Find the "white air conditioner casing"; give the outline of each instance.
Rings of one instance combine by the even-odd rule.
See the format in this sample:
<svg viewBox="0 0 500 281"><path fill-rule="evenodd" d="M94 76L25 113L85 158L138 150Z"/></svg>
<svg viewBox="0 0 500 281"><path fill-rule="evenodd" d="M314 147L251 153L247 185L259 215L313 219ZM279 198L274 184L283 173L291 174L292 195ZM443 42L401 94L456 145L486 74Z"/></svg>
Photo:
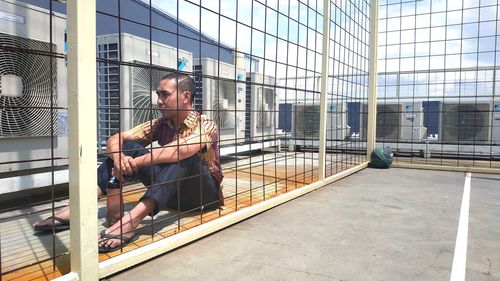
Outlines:
<svg viewBox="0 0 500 281"><path fill-rule="evenodd" d="M162 77L170 72L178 69L178 65L182 63L184 72L192 72L192 54L188 52L163 44L122 32L120 39L118 34L113 34L97 36L97 46L98 58L132 63L132 66L98 62L98 101L99 109L98 132L98 140L99 144L105 144L108 137L121 130L128 130L139 124L160 116L157 110L156 97L156 88L159 81ZM118 103L122 109L118 110ZM122 45L120 49L119 42Z"/></svg>
<svg viewBox="0 0 500 281"><path fill-rule="evenodd" d="M402 110L401 117L401 127L400 140L419 141L427 137L427 129L424 125L424 118L422 102L414 101L416 102L402 102L401 105Z"/></svg>
<svg viewBox="0 0 500 281"><path fill-rule="evenodd" d="M292 136L296 139L319 140L320 130L320 104L300 103L293 105L292 126ZM348 136L349 130L347 123L347 115L346 104L340 102L338 103L329 103L327 106L327 110L326 137L327 141L336 141L343 140Z"/></svg>
<svg viewBox="0 0 500 281"><path fill-rule="evenodd" d="M275 78L270 76L265 76L259 73L247 73L246 96L245 136L247 141L262 141L275 138L278 121L278 96L276 92L275 82Z"/></svg>
<svg viewBox="0 0 500 281"><path fill-rule="evenodd" d="M1 2L0 11L3 15L0 19L0 42L4 47L0 52L0 80L2 84L0 88L0 139L0 162L11 162L0 166L0 172L18 171L27 169L42 168L67 164L68 149L67 145L67 92L66 63L64 58L65 48L65 35L66 21L65 16L54 12L52 14L52 38L50 38L50 11L19 1ZM44 160L53 158L56 160Z"/></svg>
<svg viewBox="0 0 500 281"><path fill-rule="evenodd" d="M202 92L197 94L201 102L200 106L203 114L208 116L217 123L220 135L220 143L224 145L240 143L245 141L245 129L244 125L245 119L245 70L224 62L208 58L204 58L200 60L195 58L194 64L201 70L202 80Z"/></svg>

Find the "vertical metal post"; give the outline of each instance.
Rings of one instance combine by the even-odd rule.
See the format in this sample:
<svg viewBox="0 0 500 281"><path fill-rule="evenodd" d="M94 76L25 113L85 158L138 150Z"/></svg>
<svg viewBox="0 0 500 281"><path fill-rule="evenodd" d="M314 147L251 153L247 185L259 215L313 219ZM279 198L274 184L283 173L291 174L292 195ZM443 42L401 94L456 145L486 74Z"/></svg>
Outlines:
<svg viewBox="0 0 500 281"><path fill-rule="evenodd" d="M68 84L69 154L69 182L71 230L70 234L71 244L71 272L78 274L79 280L98 280L97 226L97 194L96 179L97 175L96 168L97 159L96 150L96 34L96 7L95 0L86 1L68 0L67 8L68 41L69 45L68 56Z"/></svg>
<svg viewBox="0 0 500 281"><path fill-rule="evenodd" d="M329 45L330 37L330 0L323 0L323 31L322 54L321 83L320 112L320 122L319 157L319 180L325 180L326 147L326 138L327 102L328 74Z"/></svg>
<svg viewBox="0 0 500 281"><path fill-rule="evenodd" d="M378 29L378 8L379 10L378 0L372 0L370 10L370 39L369 76L368 99L368 113L367 144L367 159L369 160L372 152L375 147L376 141L376 127L377 93L377 71Z"/></svg>

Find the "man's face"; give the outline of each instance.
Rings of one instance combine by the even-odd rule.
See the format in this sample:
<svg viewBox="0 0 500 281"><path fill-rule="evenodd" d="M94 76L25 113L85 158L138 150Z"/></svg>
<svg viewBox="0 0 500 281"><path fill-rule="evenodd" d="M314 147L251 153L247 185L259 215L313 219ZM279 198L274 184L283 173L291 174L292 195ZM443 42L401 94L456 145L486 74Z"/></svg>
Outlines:
<svg viewBox="0 0 500 281"><path fill-rule="evenodd" d="M160 81L156 91L157 95L157 99L158 107L162 116L171 119L176 116L178 111L184 109L183 102L183 94L179 95L177 90L176 83L175 79L164 80Z"/></svg>

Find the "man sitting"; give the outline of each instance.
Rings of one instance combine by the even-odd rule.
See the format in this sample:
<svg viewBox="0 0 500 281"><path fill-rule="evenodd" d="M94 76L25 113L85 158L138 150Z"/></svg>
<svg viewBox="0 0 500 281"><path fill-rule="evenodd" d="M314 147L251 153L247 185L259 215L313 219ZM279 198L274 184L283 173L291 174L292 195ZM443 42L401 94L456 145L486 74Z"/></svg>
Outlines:
<svg viewBox="0 0 500 281"><path fill-rule="evenodd" d="M99 252L107 252L115 250L129 243L135 236L134 230L146 215L155 215L160 209L167 208L184 211L201 209L206 210L214 209L222 205L222 194L219 187L223 177L220 162L217 127L215 122L193 110L192 104L195 87L193 79L188 75L172 73L162 78L156 90L159 110L162 117L142 124L128 131L121 132L109 138L106 151L111 155L98 169L98 192L99 196L108 195L107 219L110 227L101 232ZM134 176L146 186L147 190L136 206L129 212L122 216L120 211L120 185L109 181L114 176L124 183L124 176ZM53 227L69 225L69 206L57 211L55 216L33 224L34 230L47 230ZM157 140L161 148L148 149L144 147ZM118 193L119 196L110 196Z"/></svg>

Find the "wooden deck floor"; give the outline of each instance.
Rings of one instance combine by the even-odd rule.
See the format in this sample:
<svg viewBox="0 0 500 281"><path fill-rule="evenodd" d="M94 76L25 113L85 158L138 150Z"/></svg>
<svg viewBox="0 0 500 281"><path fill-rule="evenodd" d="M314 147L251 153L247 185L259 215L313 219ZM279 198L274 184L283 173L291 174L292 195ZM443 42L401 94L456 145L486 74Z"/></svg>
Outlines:
<svg viewBox="0 0 500 281"><path fill-rule="evenodd" d="M282 152L277 154L268 154L250 157L235 158L223 164L224 174L224 187L225 205L218 210L207 212L180 213L173 211L162 211L153 218L146 217L137 230L138 239L121 250L98 256L101 261L173 235L219 217L313 182L317 180L317 154L309 152L305 153ZM0 215L1 280L49 280L62 275L70 271L69 250L70 246L69 231L62 231L54 235L50 234L35 236L30 224L51 215L52 202L27 208L23 208ZM145 190L140 183L126 186L124 190L125 211L131 209L140 198ZM355 165L348 155L340 157L343 161L329 163L330 171L348 168ZM99 214L99 229L104 229L105 203L102 199L98 202ZM53 203L56 209L68 204L68 199Z"/></svg>

